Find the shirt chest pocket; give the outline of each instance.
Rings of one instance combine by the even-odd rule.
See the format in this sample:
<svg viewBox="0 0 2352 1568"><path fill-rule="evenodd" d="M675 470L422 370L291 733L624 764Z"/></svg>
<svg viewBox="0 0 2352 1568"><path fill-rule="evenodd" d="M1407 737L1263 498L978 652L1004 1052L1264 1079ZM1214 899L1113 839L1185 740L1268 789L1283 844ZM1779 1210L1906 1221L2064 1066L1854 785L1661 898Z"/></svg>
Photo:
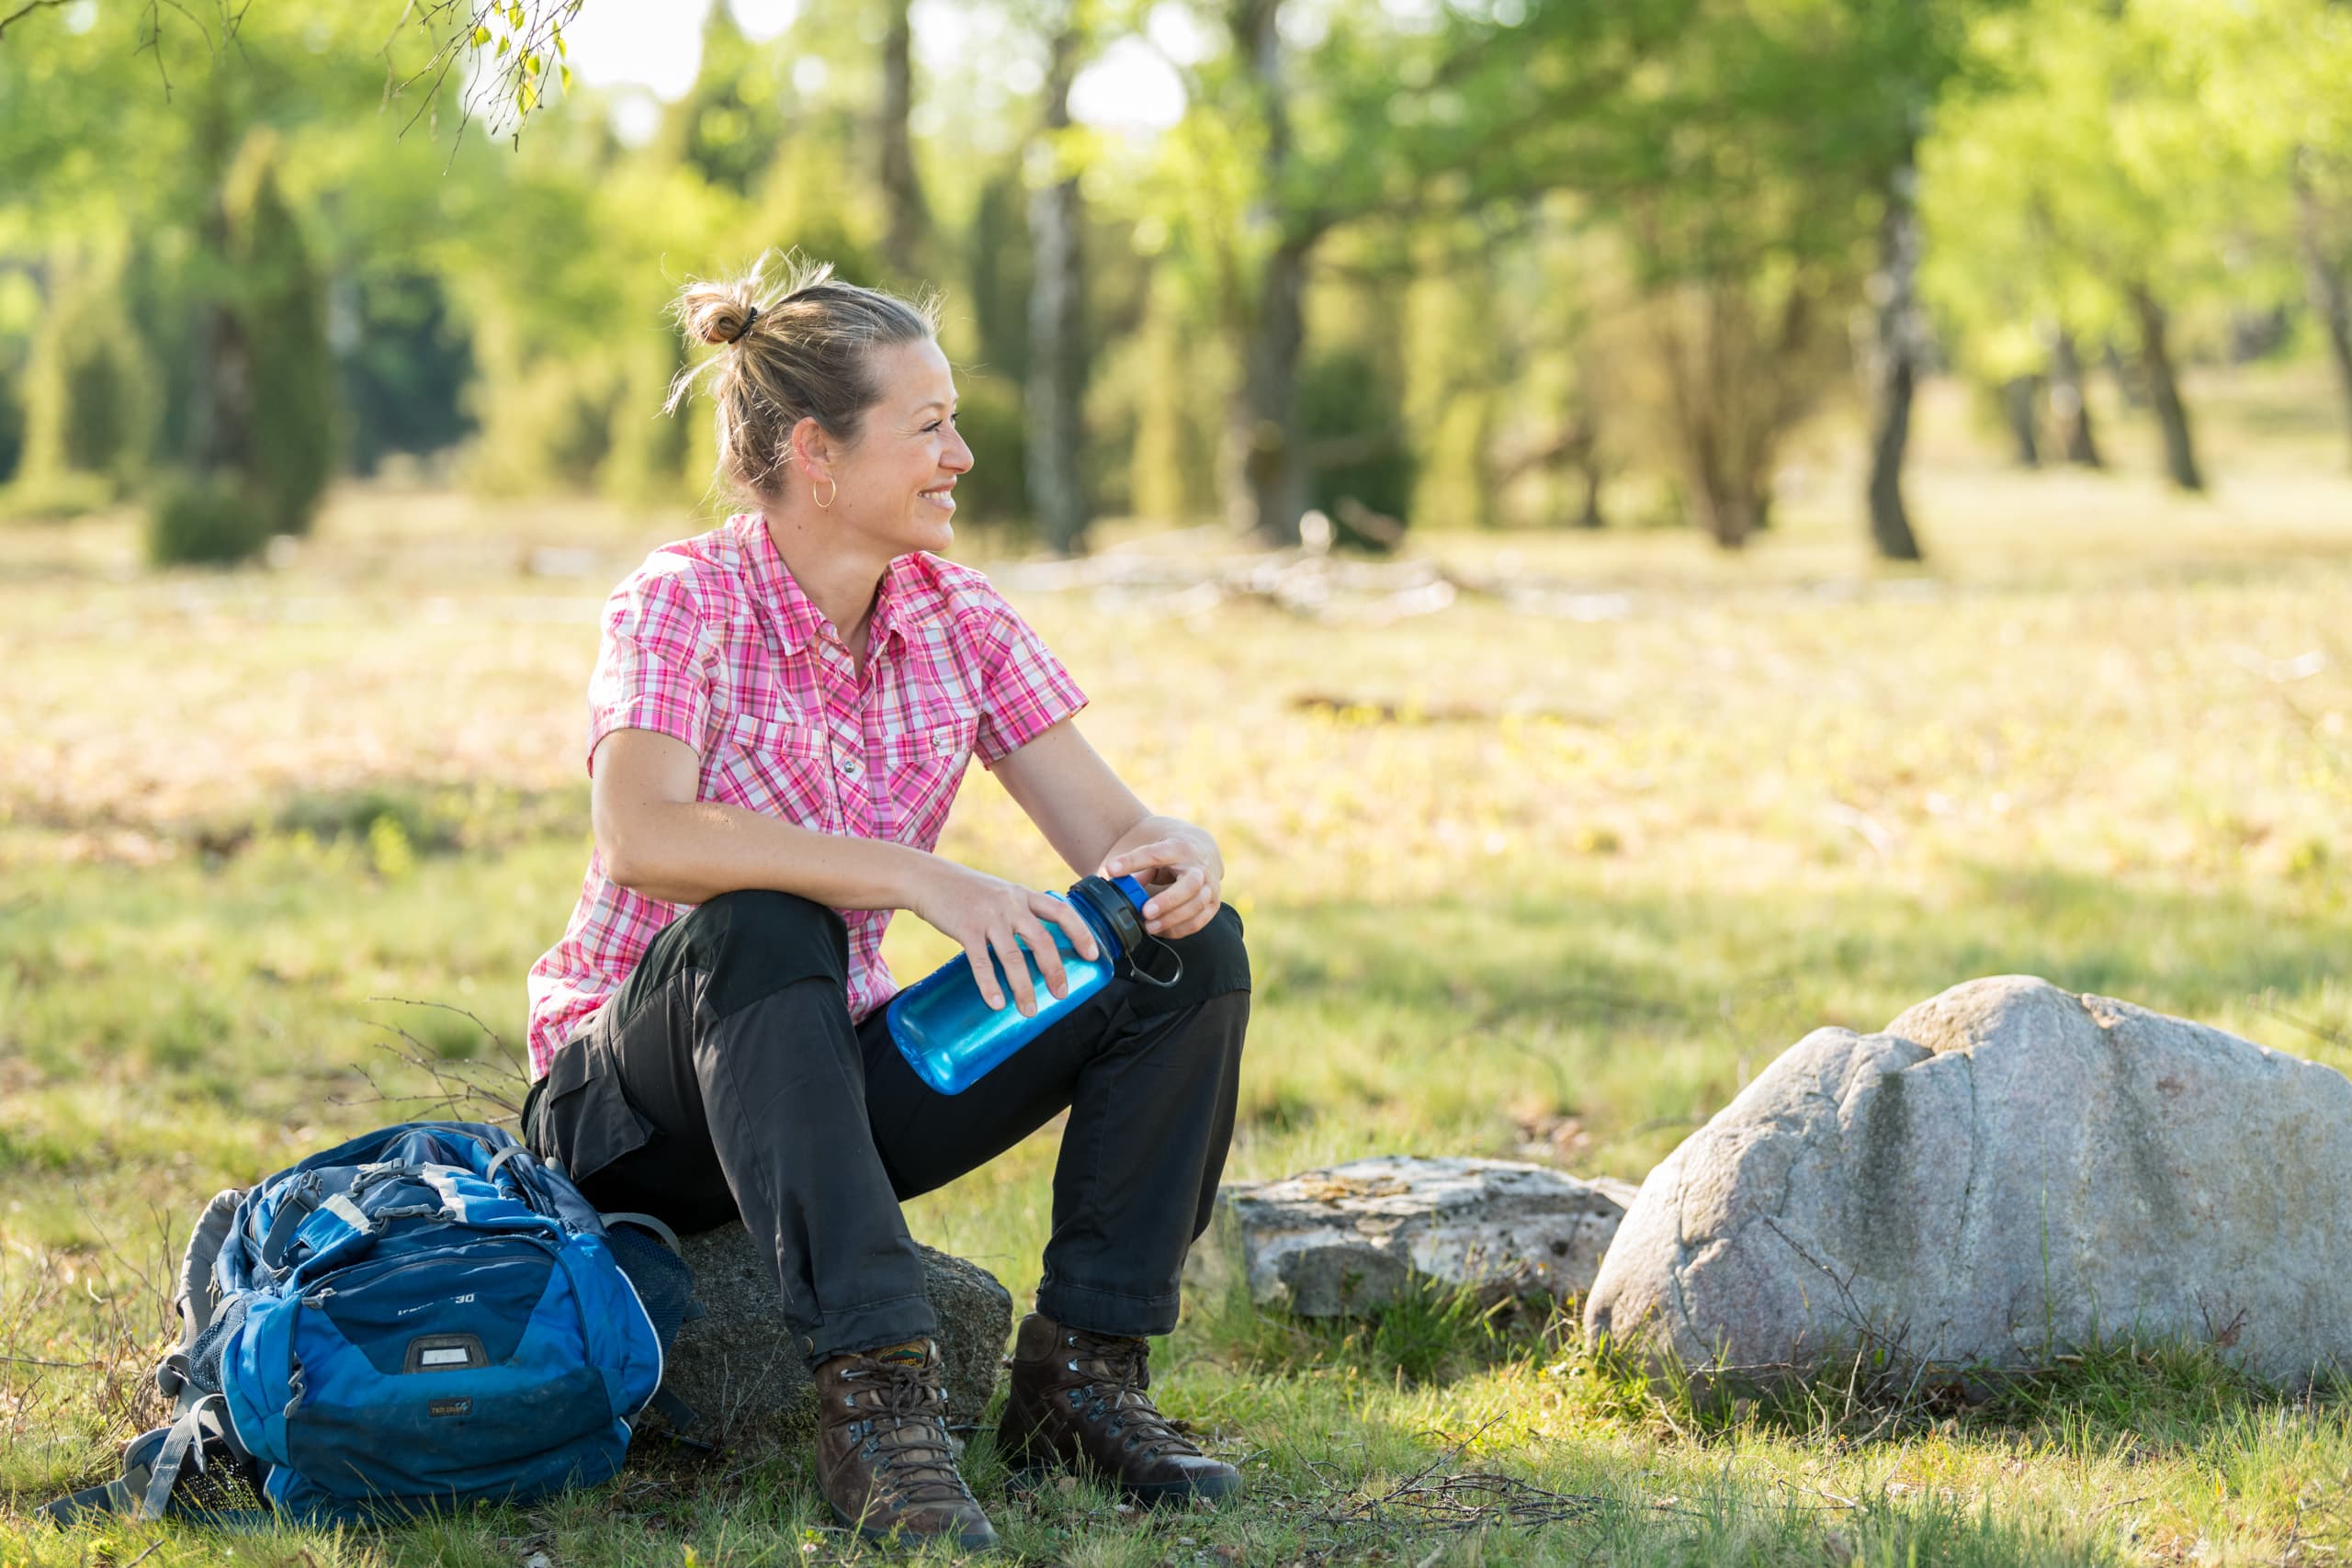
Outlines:
<svg viewBox="0 0 2352 1568"><path fill-rule="evenodd" d="M927 848L934 842L971 759L977 731L978 716L945 715L881 739L878 753L887 830L893 838Z"/></svg>
<svg viewBox="0 0 2352 1568"><path fill-rule="evenodd" d="M705 797L821 830L833 827L837 810L833 798L829 747L822 734L800 725L749 715L738 715L721 733L719 747L705 775Z"/></svg>

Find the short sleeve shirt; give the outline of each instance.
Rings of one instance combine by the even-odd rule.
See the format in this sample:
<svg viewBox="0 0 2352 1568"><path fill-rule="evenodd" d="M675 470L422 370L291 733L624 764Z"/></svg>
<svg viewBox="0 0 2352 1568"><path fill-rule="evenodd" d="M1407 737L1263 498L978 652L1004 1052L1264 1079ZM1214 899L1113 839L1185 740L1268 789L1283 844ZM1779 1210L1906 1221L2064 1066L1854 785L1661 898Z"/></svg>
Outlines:
<svg viewBox="0 0 2352 1568"><path fill-rule="evenodd" d="M973 755L989 767L1085 705L1086 696L1034 631L978 571L921 551L898 558L884 575L869 621L867 660L862 676L837 632L790 576L760 514L740 514L708 534L662 547L614 591L604 610L600 651L590 686L589 758L611 731L637 728L670 736L694 748L700 759L698 798L741 807L824 832L894 840L927 851L934 846ZM544 1074L554 1053L627 978L656 934L690 907L650 898L612 882L594 852L565 936L530 969L528 1046L533 1077ZM843 910L849 936L848 1006L856 1019L883 1005L897 988L879 950L892 910Z"/></svg>

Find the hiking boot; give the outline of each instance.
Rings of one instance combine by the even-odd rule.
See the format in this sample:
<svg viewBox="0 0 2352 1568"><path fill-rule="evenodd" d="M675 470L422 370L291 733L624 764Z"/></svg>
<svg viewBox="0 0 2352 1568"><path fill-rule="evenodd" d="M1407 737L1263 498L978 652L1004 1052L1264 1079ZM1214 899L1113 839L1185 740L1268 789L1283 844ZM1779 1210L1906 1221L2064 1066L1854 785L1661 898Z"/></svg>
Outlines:
<svg viewBox="0 0 2352 1568"><path fill-rule="evenodd" d="M813 1373L820 1405L817 1452L820 1484L837 1520L871 1542L896 1537L910 1547L939 1540L967 1550L988 1550L998 1543L994 1529L956 1469L944 1416L947 1401L936 1347L925 1339L904 1346L830 1358Z"/></svg>
<svg viewBox="0 0 2352 1568"><path fill-rule="evenodd" d="M1034 1483L1054 1465L1116 1483L1127 1497L1146 1505L1238 1495L1242 1481L1235 1467L1208 1457L1157 1409L1148 1395L1148 1341L1093 1334L1063 1325L1033 1312L1020 1325L998 1445L1018 1483Z"/></svg>

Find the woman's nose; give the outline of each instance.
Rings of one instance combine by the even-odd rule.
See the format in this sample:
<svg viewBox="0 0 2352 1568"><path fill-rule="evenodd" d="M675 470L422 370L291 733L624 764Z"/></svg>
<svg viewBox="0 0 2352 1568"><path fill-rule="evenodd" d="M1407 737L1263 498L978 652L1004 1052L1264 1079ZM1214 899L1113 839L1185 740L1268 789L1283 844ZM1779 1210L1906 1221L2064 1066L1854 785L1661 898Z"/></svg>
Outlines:
<svg viewBox="0 0 2352 1568"><path fill-rule="evenodd" d="M956 473L967 472L974 465L974 455L959 431L955 431L951 425L951 442L942 454L942 466Z"/></svg>

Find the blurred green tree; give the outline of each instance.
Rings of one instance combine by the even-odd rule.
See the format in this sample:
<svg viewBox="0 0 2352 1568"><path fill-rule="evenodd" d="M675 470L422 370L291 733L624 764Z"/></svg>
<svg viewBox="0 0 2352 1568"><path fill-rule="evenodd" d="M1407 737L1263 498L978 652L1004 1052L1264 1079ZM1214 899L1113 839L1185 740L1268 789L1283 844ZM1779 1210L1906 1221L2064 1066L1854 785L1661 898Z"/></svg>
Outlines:
<svg viewBox="0 0 2352 1568"><path fill-rule="evenodd" d="M272 534L307 534L338 458L340 422L334 366L327 339L324 293L297 219L279 188L279 140L266 128L249 134L227 178L222 195L232 333L242 361L215 363L218 376L243 378L243 388L216 395L211 454L242 471ZM227 421L243 419L243 430L229 430Z"/></svg>
<svg viewBox="0 0 2352 1568"><path fill-rule="evenodd" d="M22 513L67 512L104 502L137 480L151 454L156 403L141 336L143 325L126 294L126 269L121 254L61 245L46 265L50 302L32 342L25 377L25 448L9 509Z"/></svg>
<svg viewBox="0 0 2352 1568"><path fill-rule="evenodd" d="M1968 333L2012 333L2020 313L2041 324L2072 457L2096 462L2073 345L2077 335L2130 343L2163 439L2166 474L2182 490L2202 490L2205 480L2180 380L2176 311L2222 297L2242 305L2277 291L2287 274L2233 267L2231 242L2277 228L2290 188L2285 159L2273 157L2266 179L2245 137L2233 137L2212 111L2211 33L2223 9L2184 0L2133 0L2103 7L2040 0L2019 10L1985 17L1973 39L1987 73L1979 88L1952 96L1925 151L1927 219L1936 257L1928 276L1940 308Z"/></svg>
<svg viewBox="0 0 2352 1568"><path fill-rule="evenodd" d="M1201 12L1225 47L1193 71L1190 111L1170 138L1152 198L1185 249L1238 366L1227 407L1221 481L1228 520L1275 543L1296 543L1313 478L1300 426L1299 375L1307 347L1306 305L1311 265L1325 238L1346 223L1477 210L1594 175L1584 154L1590 127L1612 114L1627 82L1676 36L1690 0L1572 0L1401 14L1373 7L1285 11L1283 0L1231 0Z"/></svg>
<svg viewBox="0 0 2352 1568"><path fill-rule="evenodd" d="M2342 395L2347 434L2352 435L2352 7L2335 0L2266 0L2260 6L2167 6L2163 20L2197 85L2199 101L2224 143L2235 149L2246 183L2236 207L2238 222L2255 226L2256 254L2295 258L2310 319ZM2257 307L2275 302L2285 291L2274 272L2245 300Z"/></svg>

